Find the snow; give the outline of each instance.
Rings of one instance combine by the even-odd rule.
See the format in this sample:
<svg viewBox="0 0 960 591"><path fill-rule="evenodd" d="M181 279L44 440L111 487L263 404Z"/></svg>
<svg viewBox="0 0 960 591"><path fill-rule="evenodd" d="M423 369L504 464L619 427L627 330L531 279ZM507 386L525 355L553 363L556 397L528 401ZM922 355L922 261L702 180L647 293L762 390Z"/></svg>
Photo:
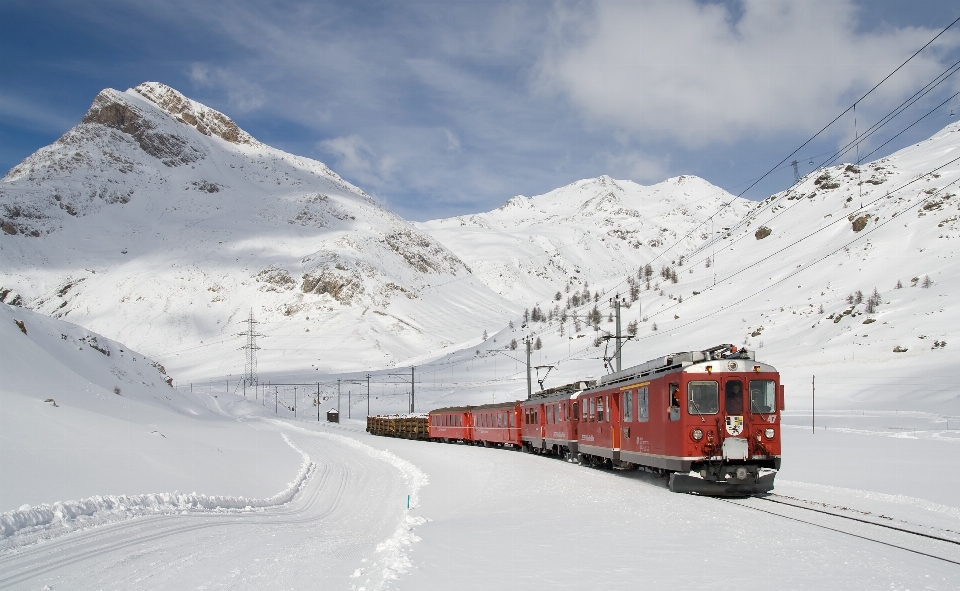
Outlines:
<svg viewBox="0 0 960 591"><path fill-rule="evenodd" d="M181 107L210 118L225 116L153 82L124 92L106 89L98 97L85 120L53 144L27 158L0 180L0 255L0 299L75 322L130 345L164 364L179 384L236 373L236 335L251 309L271 343L260 355L261 366L277 370L297 368L364 368L370 361L385 366L462 342L517 312L512 303L487 289L451 252L318 162L286 153L254 140L237 128L241 140L235 143L200 131L182 119ZM125 134L101 113L120 108L137 116L141 128ZM148 99L159 94L172 96L166 110Z"/></svg>
<svg viewBox="0 0 960 591"><path fill-rule="evenodd" d="M212 395L191 396L169 386L151 360L122 344L72 324L18 308L0 304L0 355L2 410L0 414L0 513L15 510L24 505L39 506L106 495L129 496L194 490L212 496L267 498L282 490L298 470L300 458L279 435L230 416ZM241 400L224 405L235 410L245 405ZM22 334L14 320L22 321L28 334ZM111 356L90 347L93 342Z"/></svg>
<svg viewBox="0 0 960 591"><path fill-rule="evenodd" d="M775 588L954 589L960 584L958 565L894 546L960 562L957 546L810 511L817 509L960 541L960 395L957 391L957 260L960 123L879 162L820 170L760 204L739 200L697 177L677 177L649 187L607 177L585 179L534 198L516 196L492 212L415 224L403 221L320 163L277 151L247 135L224 116L155 82L124 93L105 90L93 105L127 107L150 125L127 132L88 120L11 171L0 184L0 258L0 562L0 588L192 588L471 589L506 588L712 588L718 584ZM408 363L416 364L416 413L443 406L500 402L526 397L524 351L508 345L530 335L543 343L531 356L546 387L601 375L611 296L630 294L627 280L648 262L655 273L622 308L622 326L638 322L638 337L623 348L625 367L668 353L728 342L748 347L781 372L788 400L782 423L784 459L773 498L727 501L668 493L662 481L644 472L603 471L513 451L373 437L356 416L408 412ZM261 323L260 389L239 387L241 323L252 307ZM523 324L521 313L535 305L554 319ZM595 304L603 317L595 329L583 320ZM324 411L338 407L342 423L322 423ZM589 283L589 303L566 306ZM676 283L660 274L664 265L676 272ZM866 304L875 286L879 295L872 312ZM847 302L860 289L864 302Z"/></svg>

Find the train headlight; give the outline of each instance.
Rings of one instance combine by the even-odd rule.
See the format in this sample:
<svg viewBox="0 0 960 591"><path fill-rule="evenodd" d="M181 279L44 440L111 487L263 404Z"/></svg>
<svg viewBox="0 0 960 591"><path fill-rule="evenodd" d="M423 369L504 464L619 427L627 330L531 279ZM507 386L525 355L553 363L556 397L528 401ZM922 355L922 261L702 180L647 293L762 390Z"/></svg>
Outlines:
<svg viewBox="0 0 960 591"><path fill-rule="evenodd" d="M767 439L772 439L775 435L775 430L772 428L769 428L765 429L764 434Z"/></svg>
<svg viewBox="0 0 960 591"><path fill-rule="evenodd" d="M694 441L700 441L703 437L703 432L701 429L697 428L692 431L691 436Z"/></svg>

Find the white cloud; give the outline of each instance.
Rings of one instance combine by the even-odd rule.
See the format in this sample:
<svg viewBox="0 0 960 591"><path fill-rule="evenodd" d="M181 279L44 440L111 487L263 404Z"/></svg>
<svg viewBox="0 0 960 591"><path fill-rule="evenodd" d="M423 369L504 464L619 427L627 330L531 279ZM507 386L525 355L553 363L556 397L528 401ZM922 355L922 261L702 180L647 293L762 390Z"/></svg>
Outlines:
<svg viewBox="0 0 960 591"><path fill-rule="evenodd" d="M191 67L188 73L191 80L198 86L222 89L226 92L229 104L234 109L240 112L248 112L260 108L265 102L265 94L261 86L223 68L211 68L203 64L195 63Z"/></svg>
<svg viewBox="0 0 960 591"><path fill-rule="evenodd" d="M668 176L670 169L668 163L665 159L653 157L634 151L625 151L611 152L607 151L600 155L599 161L610 174L619 178L626 178L643 183L648 182L655 183L661 181Z"/></svg>
<svg viewBox="0 0 960 591"><path fill-rule="evenodd" d="M367 143L361 136L355 134L347 136L337 137L318 142L317 147L324 152L336 158L335 168L347 176L365 184L380 188L389 181L398 168L398 162L395 157L388 155L378 157Z"/></svg>
<svg viewBox="0 0 960 591"><path fill-rule="evenodd" d="M557 9L553 41L541 61L536 84L539 90L561 93L593 121L630 132L635 136L668 139L693 147L763 135L816 129L882 78L935 34L933 30L918 28L890 28L880 31L859 31L856 10L851 0L812 1L774 0L742 0L742 16L736 20L725 6L685 0L659 2L599 2L584 10ZM923 54L881 88L880 102L887 104L924 83L941 70L935 50Z"/></svg>

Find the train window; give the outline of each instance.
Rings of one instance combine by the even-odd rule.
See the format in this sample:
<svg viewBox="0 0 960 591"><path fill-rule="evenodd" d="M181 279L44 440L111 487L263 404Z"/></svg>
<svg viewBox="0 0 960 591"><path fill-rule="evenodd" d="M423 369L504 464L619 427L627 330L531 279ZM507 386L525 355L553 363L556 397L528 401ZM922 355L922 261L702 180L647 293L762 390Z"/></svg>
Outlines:
<svg viewBox="0 0 960 591"><path fill-rule="evenodd" d="M604 422L604 397L597 397L597 422Z"/></svg>
<svg viewBox="0 0 960 591"><path fill-rule="evenodd" d="M633 392L630 390L628 390L623 393L622 405L623 411L623 422L632 422L632 412Z"/></svg>
<svg viewBox="0 0 960 591"><path fill-rule="evenodd" d="M575 421L578 416L579 408L579 403L574 401L573 405L572 416Z"/></svg>
<svg viewBox="0 0 960 591"><path fill-rule="evenodd" d="M688 413L694 415L717 414L719 411L719 387L717 381L691 381L688 385Z"/></svg>
<svg viewBox="0 0 960 591"><path fill-rule="evenodd" d="M589 421L591 422L595 421L596 415L596 398L590 398L589 405Z"/></svg>
<svg viewBox="0 0 960 591"><path fill-rule="evenodd" d="M516 426L516 421L515 412L511 411L508 416L509 416L509 425L511 428Z"/></svg>
<svg viewBox="0 0 960 591"><path fill-rule="evenodd" d="M562 412L565 421L570 421L570 406L568 403L564 402L565 403L561 403Z"/></svg>
<svg viewBox="0 0 960 591"><path fill-rule="evenodd" d="M583 400L584 404L582 406L582 411L581 422L585 422L589 421L589 405L587 400Z"/></svg>
<svg viewBox="0 0 960 591"><path fill-rule="evenodd" d="M733 380L727 380L725 384L725 412L729 415L742 415L744 410L743 397L743 384L741 380L737 379Z"/></svg>
<svg viewBox="0 0 960 591"><path fill-rule="evenodd" d="M637 421L648 421L649 417L649 390L647 386L645 386L637 389Z"/></svg>
<svg viewBox="0 0 960 591"><path fill-rule="evenodd" d="M772 413L776 412L776 383L772 380L751 380L749 383L749 389L751 412L758 413Z"/></svg>
<svg viewBox="0 0 960 591"><path fill-rule="evenodd" d="M557 417L558 414L557 409L557 405L555 404L551 406L551 415L552 423L555 424L558 422Z"/></svg>

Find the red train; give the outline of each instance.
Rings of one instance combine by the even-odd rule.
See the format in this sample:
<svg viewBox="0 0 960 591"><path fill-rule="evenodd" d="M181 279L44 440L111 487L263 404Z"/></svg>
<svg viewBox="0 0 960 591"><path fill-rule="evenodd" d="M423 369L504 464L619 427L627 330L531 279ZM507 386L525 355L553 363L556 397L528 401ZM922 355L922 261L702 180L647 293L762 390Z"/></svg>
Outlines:
<svg viewBox="0 0 960 591"><path fill-rule="evenodd" d="M528 400L498 404L437 409L428 414L430 440L511 447L534 453L551 454L585 464L620 469L644 468L669 477L669 490L714 495L743 495L770 492L781 461L780 412L784 407L784 388L775 367L756 361L753 353L728 344L701 351L676 353L590 381L584 381L540 392Z"/></svg>

